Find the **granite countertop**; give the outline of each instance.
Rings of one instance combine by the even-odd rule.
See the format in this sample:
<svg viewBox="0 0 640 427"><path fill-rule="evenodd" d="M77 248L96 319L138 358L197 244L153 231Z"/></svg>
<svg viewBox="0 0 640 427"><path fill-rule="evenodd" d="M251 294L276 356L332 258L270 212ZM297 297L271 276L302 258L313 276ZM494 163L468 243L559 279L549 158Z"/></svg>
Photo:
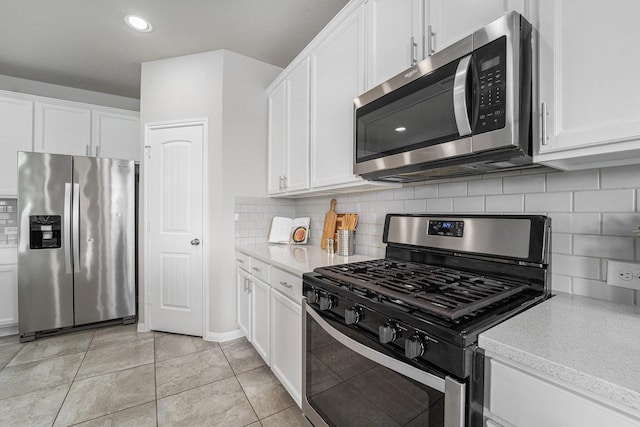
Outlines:
<svg viewBox="0 0 640 427"><path fill-rule="evenodd" d="M480 335L479 346L487 351L489 357L493 354L565 382L578 388L620 404L640 415L640 307L620 304L568 294L559 293L552 298L491 329Z"/></svg>
<svg viewBox="0 0 640 427"><path fill-rule="evenodd" d="M236 246L236 250L286 271L297 276L302 276L304 273L313 271L317 267L370 260L375 258L362 255L355 255L346 257L335 254L331 255L328 254L318 246L313 245L285 245L271 244L263 243L265 244L245 245Z"/></svg>

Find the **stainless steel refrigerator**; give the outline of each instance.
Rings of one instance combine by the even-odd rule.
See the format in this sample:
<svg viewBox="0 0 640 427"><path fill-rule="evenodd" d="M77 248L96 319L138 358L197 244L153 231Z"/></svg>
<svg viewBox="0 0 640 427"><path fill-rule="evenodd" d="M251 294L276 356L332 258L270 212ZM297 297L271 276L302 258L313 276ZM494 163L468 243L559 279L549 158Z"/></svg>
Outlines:
<svg viewBox="0 0 640 427"><path fill-rule="evenodd" d="M21 341L29 341L39 336L115 319L128 323L135 321L136 306L135 283L135 169L133 161L27 152L18 152L18 210L19 232L18 254L19 328Z"/></svg>

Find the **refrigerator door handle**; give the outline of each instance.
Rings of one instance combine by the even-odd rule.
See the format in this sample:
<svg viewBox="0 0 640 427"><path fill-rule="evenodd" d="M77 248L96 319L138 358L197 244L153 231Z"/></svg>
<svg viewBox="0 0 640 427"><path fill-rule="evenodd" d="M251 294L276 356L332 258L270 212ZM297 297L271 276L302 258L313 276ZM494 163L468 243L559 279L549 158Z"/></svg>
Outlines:
<svg viewBox="0 0 640 427"><path fill-rule="evenodd" d="M79 231L80 217L80 208L79 204L80 194L79 192L80 184L74 182L73 187L73 202L72 206L73 216L72 223L73 221L73 252L74 272L80 272L80 251L79 247L80 235Z"/></svg>
<svg viewBox="0 0 640 427"><path fill-rule="evenodd" d="M72 220L71 215L71 183L65 183L64 213L63 236L64 241L63 245L64 247L65 265L67 274L72 274L71 265L71 224Z"/></svg>

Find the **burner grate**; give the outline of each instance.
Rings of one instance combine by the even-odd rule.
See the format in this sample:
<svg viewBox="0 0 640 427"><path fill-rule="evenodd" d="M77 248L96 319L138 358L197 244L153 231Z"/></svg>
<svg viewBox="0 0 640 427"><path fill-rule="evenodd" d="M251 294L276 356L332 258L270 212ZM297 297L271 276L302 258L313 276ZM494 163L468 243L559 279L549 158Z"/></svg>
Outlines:
<svg viewBox="0 0 640 427"><path fill-rule="evenodd" d="M354 287L374 292L379 297L385 297L408 306L453 320L469 315L482 308L529 288L529 284L508 280L495 278L437 266L388 260L375 260L348 264L318 268L316 272L339 281L344 282Z"/></svg>

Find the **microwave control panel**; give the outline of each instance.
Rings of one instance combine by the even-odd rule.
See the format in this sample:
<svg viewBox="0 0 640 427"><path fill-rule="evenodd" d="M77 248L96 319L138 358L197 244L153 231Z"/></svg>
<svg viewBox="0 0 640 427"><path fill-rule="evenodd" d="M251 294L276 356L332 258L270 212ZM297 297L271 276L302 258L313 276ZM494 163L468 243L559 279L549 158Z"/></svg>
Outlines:
<svg viewBox="0 0 640 427"><path fill-rule="evenodd" d="M502 37L480 48L474 52L474 57L478 79L478 85L476 91L478 110L477 122L474 127L474 133L478 134L502 128L505 126L506 72L506 37Z"/></svg>

